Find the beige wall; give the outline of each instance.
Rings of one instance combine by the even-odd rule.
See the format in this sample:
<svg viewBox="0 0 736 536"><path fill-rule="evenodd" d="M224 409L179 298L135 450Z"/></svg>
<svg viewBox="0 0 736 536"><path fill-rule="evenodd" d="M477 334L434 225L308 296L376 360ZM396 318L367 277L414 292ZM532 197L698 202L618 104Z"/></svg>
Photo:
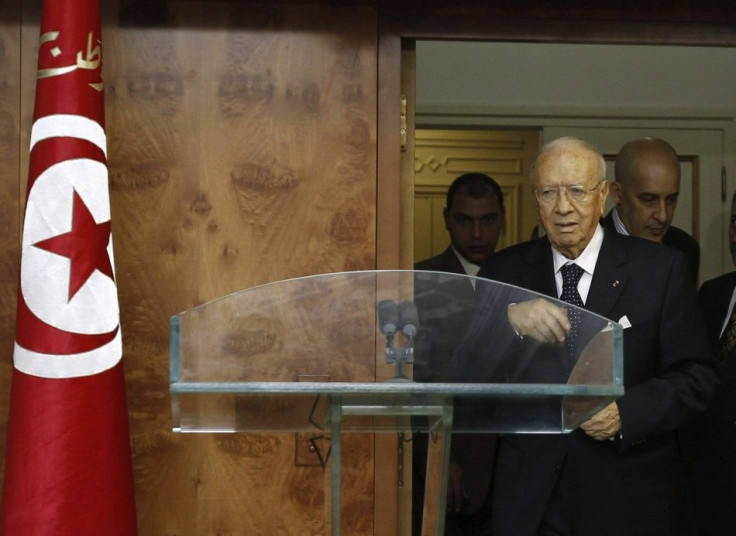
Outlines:
<svg viewBox="0 0 736 536"><path fill-rule="evenodd" d="M443 41L420 40L417 44L417 108L419 114L438 107L453 107L465 111L472 109L522 114L587 112L598 115L614 110L620 115L643 114L647 116L671 114L721 115L729 109L736 116L736 103L732 89L736 84L736 47L545 43Z"/></svg>

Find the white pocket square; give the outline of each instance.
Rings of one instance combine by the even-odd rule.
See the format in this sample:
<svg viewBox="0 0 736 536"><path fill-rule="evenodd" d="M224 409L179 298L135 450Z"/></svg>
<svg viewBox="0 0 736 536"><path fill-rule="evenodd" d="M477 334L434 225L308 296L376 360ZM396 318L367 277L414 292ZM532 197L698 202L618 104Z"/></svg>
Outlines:
<svg viewBox="0 0 736 536"><path fill-rule="evenodd" d="M624 329L631 327L632 325L627 316L625 314L618 322L622 327Z"/></svg>

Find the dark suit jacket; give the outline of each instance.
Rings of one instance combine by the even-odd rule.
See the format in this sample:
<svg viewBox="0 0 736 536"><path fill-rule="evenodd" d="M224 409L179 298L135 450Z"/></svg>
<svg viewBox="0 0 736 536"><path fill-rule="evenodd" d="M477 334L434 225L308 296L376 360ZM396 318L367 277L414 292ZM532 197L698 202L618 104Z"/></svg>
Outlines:
<svg viewBox="0 0 736 536"><path fill-rule="evenodd" d="M452 354L472 318L475 299L475 293L471 281L466 278L445 278L433 277L427 278L415 277L414 300L417 306L420 323L418 335L415 342L414 379L423 382L437 382L448 381L447 371ZM466 275L463 266L450 245L445 251L438 255L415 264L415 270L443 272Z"/></svg>
<svg viewBox="0 0 736 536"><path fill-rule="evenodd" d="M681 253L649 241L606 231L585 308L617 322L626 315L632 325L623 332L625 394L617 401L622 423L621 437L613 441L595 441L579 430L567 435L505 435L501 441L494 484L493 536L535 536L555 486L563 460L568 465L572 488L572 510L577 535L683 534L686 511L683 494L683 477L673 431L707 405L716 381L706 330L694 287L684 272ZM485 262L479 275L556 297L551 248L547 237L503 249Z"/></svg>
<svg viewBox="0 0 736 536"><path fill-rule="evenodd" d="M435 277L426 290L418 278L415 282L415 299L420 320L420 324L415 351L414 377L416 381L449 381L447 369L454 350L471 320L475 301L475 293L470 281L454 279L439 285ZM452 462L462 466L468 498L461 514L447 513L445 536L457 534L472 534L474 527L481 526L489 516L490 484L496 437L488 434L452 434ZM426 461L427 438L425 434L414 434L413 463L413 535L421 535L421 519ZM448 246L440 255L415 263L415 270L422 270L466 274L452 247Z"/></svg>
<svg viewBox="0 0 736 536"><path fill-rule="evenodd" d="M696 517L701 536L736 534L736 517L732 509L736 503L736 352L732 352L719 370L720 384L708 409L699 421L701 425L692 472L693 486L693 496L696 508ZM733 291L736 286L736 271L705 282L698 293L707 324L710 339L715 347L720 335L720 331L726 316Z"/></svg>
<svg viewBox="0 0 736 536"><path fill-rule="evenodd" d="M458 274L465 274L464 268L450 245L442 253L434 257L415 263L414 269L417 270L437 271L448 272Z"/></svg>
<svg viewBox="0 0 736 536"><path fill-rule="evenodd" d="M662 243L666 245L682 252L684 260L693 281L697 287L698 282L700 258L700 248L698 242L690 235L684 231L671 225L667 232L662 239ZM601 223L605 229L616 231L611 210L601 221Z"/></svg>
<svg viewBox="0 0 736 536"><path fill-rule="evenodd" d="M736 272L732 272L704 282L699 291L699 297L703 312L706 322L710 340L714 344L719 340L721 328L725 319L736 282Z"/></svg>
<svg viewBox="0 0 736 536"><path fill-rule="evenodd" d="M415 342L414 379L423 382L436 382L447 381L447 371L452 354L458 342L471 319L475 300L475 291L469 278L445 278L433 277L427 278L415 277L415 285L414 300L417 305L420 323L418 335ZM463 266L451 246L440 254L415 264L415 270L422 270L466 275Z"/></svg>

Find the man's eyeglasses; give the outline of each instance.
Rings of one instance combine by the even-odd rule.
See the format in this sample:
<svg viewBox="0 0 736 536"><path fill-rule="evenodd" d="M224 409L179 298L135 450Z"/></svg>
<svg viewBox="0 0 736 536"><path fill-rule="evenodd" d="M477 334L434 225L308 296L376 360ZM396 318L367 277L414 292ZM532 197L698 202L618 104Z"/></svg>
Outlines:
<svg viewBox="0 0 736 536"><path fill-rule="evenodd" d="M592 188L588 188L583 185L578 184L565 186L551 186L536 188L534 190L536 197L540 204L549 205L556 203L559 199L560 195L564 191L569 201L573 202L584 203L589 200L589 194L597 189L604 180L597 182Z"/></svg>

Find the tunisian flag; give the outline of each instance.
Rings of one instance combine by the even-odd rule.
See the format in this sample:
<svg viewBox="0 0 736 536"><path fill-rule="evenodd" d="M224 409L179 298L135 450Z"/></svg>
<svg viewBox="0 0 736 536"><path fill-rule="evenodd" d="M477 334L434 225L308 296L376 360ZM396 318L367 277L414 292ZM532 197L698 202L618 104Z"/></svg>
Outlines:
<svg viewBox="0 0 736 536"><path fill-rule="evenodd" d="M22 244L15 347L7 436L2 524L4 536L61 535L131 535L137 533L117 294L112 250L101 59L100 0L44 0L41 29L35 106L31 134L28 186Z"/></svg>

